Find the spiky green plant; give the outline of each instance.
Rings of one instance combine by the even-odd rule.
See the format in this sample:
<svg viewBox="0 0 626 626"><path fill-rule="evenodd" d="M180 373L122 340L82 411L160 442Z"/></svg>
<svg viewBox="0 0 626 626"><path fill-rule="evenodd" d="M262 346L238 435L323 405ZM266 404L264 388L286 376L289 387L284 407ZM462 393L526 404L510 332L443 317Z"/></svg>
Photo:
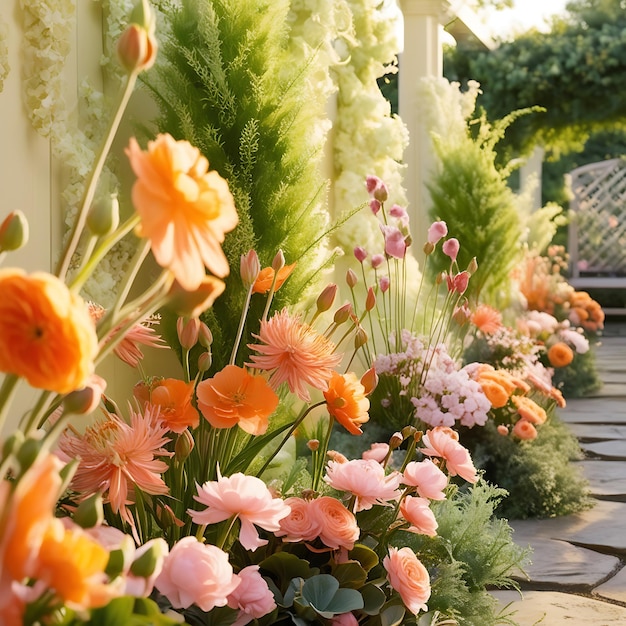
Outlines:
<svg viewBox="0 0 626 626"><path fill-rule="evenodd" d="M328 227L323 209L326 186L320 172L324 133L319 131L319 119L324 116L325 94L313 95L307 87L307 75L315 69L314 56L302 67L295 67L289 56L288 0L189 0L179 5L162 2L160 19L163 24L158 64L146 80L160 111L155 123L158 130L189 141L207 157L211 166L227 179L236 202L240 223L226 238L224 249L231 267L226 290L207 314L206 320L214 334L214 369L221 369L228 360L237 329L245 293L238 272L241 255L253 248L257 250L263 266L268 266L279 249L283 251L288 263L297 261L298 266L283 288L278 292L276 306L299 301L304 290L320 272L320 242ZM248 331L254 331L263 310L262 298L253 298ZM244 349L237 362L246 358Z"/></svg>

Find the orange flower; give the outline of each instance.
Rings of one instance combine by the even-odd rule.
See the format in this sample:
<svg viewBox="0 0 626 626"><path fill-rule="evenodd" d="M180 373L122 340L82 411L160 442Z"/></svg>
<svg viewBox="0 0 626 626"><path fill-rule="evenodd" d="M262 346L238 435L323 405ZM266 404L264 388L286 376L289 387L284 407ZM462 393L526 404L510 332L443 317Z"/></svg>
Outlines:
<svg viewBox="0 0 626 626"><path fill-rule="evenodd" d="M365 396L365 388L352 372L342 375L333 371L327 390L323 394L326 400L328 411L347 431L354 435L363 434L360 426L369 420L368 410L370 405L369 401Z"/></svg>
<svg viewBox="0 0 626 626"><path fill-rule="evenodd" d="M262 343L247 346L261 354L251 356L251 367L270 372L270 384L274 390L284 382L288 384L290 391L297 394L300 399L308 402L311 398L306 384L324 391L328 386L328 380L333 376L333 368L341 362L342 355L335 352L335 344L302 321L298 315L291 315L284 309L268 320L261 323L260 332L257 337Z"/></svg>
<svg viewBox="0 0 626 626"><path fill-rule="evenodd" d="M513 435L523 440L535 440L538 434L536 429L534 425L525 419L519 419L513 428Z"/></svg>
<svg viewBox="0 0 626 626"><path fill-rule="evenodd" d="M422 611L428 611L426 603L431 596L430 578L429 573L410 547L404 547L400 548L390 547L388 555L383 560L383 566L387 573L387 578L390 584L399 594L406 608L415 615Z"/></svg>
<svg viewBox="0 0 626 626"><path fill-rule="evenodd" d="M490 334L494 333L502 327L502 317L500 312L488 305L483 304L478 306L471 316L471 321L477 329L486 334Z"/></svg>
<svg viewBox="0 0 626 626"><path fill-rule="evenodd" d="M512 401L516 406L518 412L522 418L533 424L543 424L547 419L547 415L544 409L531 399L524 396L512 396Z"/></svg>
<svg viewBox="0 0 626 626"><path fill-rule="evenodd" d="M271 267L266 267L260 271L254 283L252 291L254 293L266 293L270 290L274 280L275 270ZM283 266L278 272L275 285L275 292L279 289L291 273L295 267L296 263Z"/></svg>
<svg viewBox="0 0 626 626"><path fill-rule="evenodd" d="M479 382L483 392L491 404L492 408L499 408L504 407L507 403L510 395L503 386L493 381L493 380L486 379L484 380L479 380Z"/></svg>
<svg viewBox="0 0 626 626"><path fill-rule="evenodd" d="M135 386L133 392L136 398L143 402L147 402L158 408L159 419L166 425L168 429L176 433L182 433L187 427L196 428L199 423L199 413L191 403L194 390L194 382L186 383L181 380L169 378L153 378L148 386L142 382Z"/></svg>
<svg viewBox="0 0 626 626"><path fill-rule="evenodd" d="M246 432L253 435L264 434L267 430L269 417L277 407L279 399L262 376L250 374L246 369L233 365L228 365L212 378L205 379L198 384L197 391L198 406L203 415L211 425L217 428L230 428L237 424Z"/></svg>
<svg viewBox="0 0 626 626"><path fill-rule="evenodd" d="M78 610L103 606L109 602L115 594L113 588L106 584L107 579L104 572L109 559L109 552L75 524L66 529L60 519L53 519L43 539L36 566L35 577L54 589L57 593L70 607Z"/></svg>
<svg viewBox="0 0 626 626"><path fill-rule="evenodd" d="M145 415L131 412L131 423L127 424L114 414L107 414L108 419L98 422L87 428L82 436L65 432L58 443L60 452L70 458L79 458L80 462L71 483L71 488L85 497L98 492L103 492L115 513L119 512L124 520L132 526L134 520L125 505L134 502L134 486L151 495L167 494L168 488L161 476L168 468L167 463L155 457L172 455L162 447L169 441L165 437L168 429L157 422L158 408L146 404Z"/></svg>
<svg viewBox="0 0 626 626"><path fill-rule="evenodd" d="M50 274L39 272L28 275L22 270L9 268L0 272L0 371L22 376L34 387L48 390L63 394L82 388L94 369L93 362L98 350L97 336L86 306L80 297L72 293L62 281Z"/></svg>
<svg viewBox="0 0 626 626"><path fill-rule="evenodd" d="M570 364L573 360L574 354L571 348L566 344L562 342L558 342L550 347L547 354L550 364L556 368L564 367Z"/></svg>
<svg viewBox="0 0 626 626"><path fill-rule="evenodd" d="M207 159L187 141L176 141L168 134L160 134L154 141L148 142L148 150L143 152L133 137L126 151L137 178L132 190L133 204L142 221L137 229L139 236L150 238L152 251L159 265L169 268L184 289L191 291L199 287L205 277L205 267L220 278L229 274L229 266L221 247L226 233L234 229L238 222L234 201L226 181L215 171L210 171Z"/></svg>

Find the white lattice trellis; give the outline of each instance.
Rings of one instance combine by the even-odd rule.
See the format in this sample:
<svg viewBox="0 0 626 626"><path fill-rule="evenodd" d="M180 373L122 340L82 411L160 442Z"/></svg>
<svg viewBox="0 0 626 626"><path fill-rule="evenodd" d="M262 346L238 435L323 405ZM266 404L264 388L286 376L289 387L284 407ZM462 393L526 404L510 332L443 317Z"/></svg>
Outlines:
<svg viewBox="0 0 626 626"><path fill-rule="evenodd" d="M570 217L568 250L570 255L571 284L577 287L597 287L626 288L626 159L613 159L579 167L570 173L573 198L570 204Z"/></svg>

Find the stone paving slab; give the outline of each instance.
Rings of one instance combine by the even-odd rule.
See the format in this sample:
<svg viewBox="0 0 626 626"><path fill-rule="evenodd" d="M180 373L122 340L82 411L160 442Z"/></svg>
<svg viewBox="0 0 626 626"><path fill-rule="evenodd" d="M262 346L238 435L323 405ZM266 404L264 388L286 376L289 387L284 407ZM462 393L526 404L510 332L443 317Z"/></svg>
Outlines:
<svg viewBox="0 0 626 626"><path fill-rule="evenodd" d="M617 425L597 424L584 424L571 422L567 424L569 429L579 440L585 440L589 442L596 440L619 440L626 441L626 425L622 426Z"/></svg>
<svg viewBox="0 0 626 626"><path fill-rule="evenodd" d="M571 399L567 401L567 406L563 409L559 410L559 416L565 423L598 423L605 424L626 425L626 398L614 397L588 397L580 399Z"/></svg>
<svg viewBox="0 0 626 626"><path fill-rule="evenodd" d="M515 530L514 539L520 545L532 545L532 539L565 539L580 546L592 547L600 551L626 555L626 503L599 500L593 508L574 515L545 519L511 520L510 525Z"/></svg>
<svg viewBox="0 0 626 626"><path fill-rule="evenodd" d="M602 460L585 460L579 462L584 476L588 481L590 489L592 495L597 497L608 496L622 496L626 497L626 463Z"/></svg>
<svg viewBox="0 0 626 626"><path fill-rule="evenodd" d="M580 442L580 447L587 453L596 456L604 458L608 460L615 460L626 461L626 442L617 440L618 441L605 441L592 443Z"/></svg>
<svg viewBox="0 0 626 626"><path fill-rule="evenodd" d="M511 618L520 626L624 626L626 622L626 607L617 606L600 600L565 593L542 591L534 591L524 592L522 599L516 591L495 591L491 594L497 599L500 606L509 608L504 612L517 611Z"/></svg>
<svg viewBox="0 0 626 626"><path fill-rule="evenodd" d="M603 598L620 602L626 604L626 569L622 568L616 575L603 584L594 589L593 594Z"/></svg>

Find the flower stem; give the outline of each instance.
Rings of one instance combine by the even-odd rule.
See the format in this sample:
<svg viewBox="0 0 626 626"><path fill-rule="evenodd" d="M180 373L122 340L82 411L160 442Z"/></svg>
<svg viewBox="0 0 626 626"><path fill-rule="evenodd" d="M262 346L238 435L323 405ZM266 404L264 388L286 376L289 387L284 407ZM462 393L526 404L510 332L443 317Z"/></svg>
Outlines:
<svg viewBox="0 0 626 626"><path fill-rule="evenodd" d="M237 353L240 343L243 332L244 327L247 316L251 298L253 287L251 284L246 295L246 300L243 307L235 342L234 343L231 355L229 362L230 365L234 365L235 363Z"/></svg>
<svg viewBox="0 0 626 626"><path fill-rule="evenodd" d="M6 374L1 387L0 388L0 430L3 428L11 403L17 389L17 385L20 379L16 374Z"/></svg>
<svg viewBox="0 0 626 626"><path fill-rule="evenodd" d="M64 281L70 265L71 259L76 250L87 220L87 216L95 195L97 185L114 138L131 95L137 78L137 72L132 72L126 75L126 82L123 87L118 105L98 153L94 166L88 179L81 207L71 233L70 239L57 269L57 276Z"/></svg>

